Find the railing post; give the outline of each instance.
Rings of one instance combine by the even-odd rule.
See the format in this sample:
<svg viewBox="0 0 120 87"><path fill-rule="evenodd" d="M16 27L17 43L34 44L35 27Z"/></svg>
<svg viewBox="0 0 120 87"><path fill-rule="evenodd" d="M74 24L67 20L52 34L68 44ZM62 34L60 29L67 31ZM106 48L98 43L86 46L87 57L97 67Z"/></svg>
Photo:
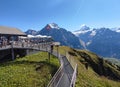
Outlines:
<svg viewBox="0 0 120 87"><path fill-rule="evenodd" d="M40 49L40 43L38 43L39 51Z"/></svg>
<svg viewBox="0 0 120 87"><path fill-rule="evenodd" d="M14 60L14 51L13 47L13 43L12 41L11 46L12 56L12 60Z"/></svg>
<svg viewBox="0 0 120 87"><path fill-rule="evenodd" d="M48 60L50 64L50 52L48 50Z"/></svg>
<svg viewBox="0 0 120 87"><path fill-rule="evenodd" d="M59 57L59 45L57 45L57 57Z"/></svg>

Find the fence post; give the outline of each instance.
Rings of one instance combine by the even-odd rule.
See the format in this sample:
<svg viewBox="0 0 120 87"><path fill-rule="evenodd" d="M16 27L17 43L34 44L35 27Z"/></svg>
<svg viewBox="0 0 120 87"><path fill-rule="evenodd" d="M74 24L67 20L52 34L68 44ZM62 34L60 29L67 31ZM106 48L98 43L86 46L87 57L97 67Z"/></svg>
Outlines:
<svg viewBox="0 0 120 87"><path fill-rule="evenodd" d="M50 64L50 52L48 50L48 60Z"/></svg>
<svg viewBox="0 0 120 87"><path fill-rule="evenodd" d="M11 46L12 56L12 60L14 60L14 51L13 47L13 43L12 41Z"/></svg>
<svg viewBox="0 0 120 87"><path fill-rule="evenodd" d="M59 55L59 45L57 45L57 58Z"/></svg>

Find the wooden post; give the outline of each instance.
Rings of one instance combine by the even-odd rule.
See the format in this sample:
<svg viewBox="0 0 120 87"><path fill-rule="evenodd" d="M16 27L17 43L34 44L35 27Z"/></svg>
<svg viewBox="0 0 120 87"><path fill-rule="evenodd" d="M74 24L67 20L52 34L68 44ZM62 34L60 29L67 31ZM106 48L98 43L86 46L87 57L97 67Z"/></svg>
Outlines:
<svg viewBox="0 0 120 87"><path fill-rule="evenodd" d="M48 52L48 60L50 64L50 52Z"/></svg>
<svg viewBox="0 0 120 87"><path fill-rule="evenodd" d="M53 52L53 44L50 45L50 51L52 55Z"/></svg>
<svg viewBox="0 0 120 87"><path fill-rule="evenodd" d="M12 56L12 60L14 60L14 51L13 47L13 43L12 41L11 46Z"/></svg>
<svg viewBox="0 0 120 87"><path fill-rule="evenodd" d="M27 49L26 52L27 55L29 55L29 49Z"/></svg>
<svg viewBox="0 0 120 87"><path fill-rule="evenodd" d="M59 57L59 48L58 50L59 45L57 45L57 57Z"/></svg>
<svg viewBox="0 0 120 87"><path fill-rule="evenodd" d="M60 45L60 43L58 42L54 42L53 45L55 45L57 48L57 57L59 57L59 49L58 49Z"/></svg>
<svg viewBox="0 0 120 87"><path fill-rule="evenodd" d="M39 51L40 49L40 43L38 43Z"/></svg>
<svg viewBox="0 0 120 87"><path fill-rule="evenodd" d="M48 50L47 45L45 45L46 49L46 53Z"/></svg>

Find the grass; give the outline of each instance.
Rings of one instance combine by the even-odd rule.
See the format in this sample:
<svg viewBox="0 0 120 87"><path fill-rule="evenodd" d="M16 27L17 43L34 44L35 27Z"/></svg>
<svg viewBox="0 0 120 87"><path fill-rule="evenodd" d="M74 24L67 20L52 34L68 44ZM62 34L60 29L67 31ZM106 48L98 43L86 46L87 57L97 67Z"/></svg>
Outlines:
<svg viewBox="0 0 120 87"><path fill-rule="evenodd" d="M60 65L58 59L54 56L51 55L50 64L48 61L48 56L46 52L42 52L38 53L31 55L21 58L19 58L14 61L12 61L0 64L0 87L46 87L49 82L59 67Z"/></svg>
<svg viewBox="0 0 120 87"><path fill-rule="evenodd" d="M107 61L112 63L113 64L118 65L120 68L120 59L112 58L105 58L106 61L107 59Z"/></svg>
<svg viewBox="0 0 120 87"><path fill-rule="evenodd" d="M19 58L14 61L9 62L0 64L0 87L46 87L52 77L57 70L60 64L57 58L51 55L51 59L49 64L48 60L48 56L46 52L40 52L23 58ZM100 67L111 70L112 72L119 76L120 76L120 71L118 71L114 65L111 65L103 60L103 64L104 65L100 66L100 61L99 57L95 54L91 52L84 50L76 50L68 47L62 46L59 47L59 51L62 55L66 55L66 52L68 52L70 56L69 60L72 61L72 64L77 63L78 65L78 71L76 83L76 87L120 87L120 81L113 80L109 79L109 77L103 75L99 75L96 71L95 73L94 67L96 67L100 68L99 71L103 70ZM89 64L89 68L87 69L86 70L85 63L88 62ZM91 63L91 61L94 66L90 65ZM88 61L89 59L90 61L90 62ZM56 48L55 49L56 51Z"/></svg>
<svg viewBox="0 0 120 87"><path fill-rule="evenodd" d="M85 62L87 62L85 58L89 58L87 59L92 61L90 62L92 62L96 65L94 66L98 65L99 65L100 59L99 61L99 57L95 54L91 52L84 50L75 50L71 48L63 46L62 46L58 48L60 49L59 50L61 54L65 55L65 52L70 52L70 57L74 62L78 64L78 73L76 83L76 87L120 87L120 81L113 80L109 79L109 77L102 75L100 75L94 71L96 70L92 69L95 67L93 66L90 66L90 63L89 66L88 71L85 66ZM112 69L112 73L116 73L119 77L120 75L120 70L119 72L116 68L105 62L103 64L103 68L107 69L108 67L111 71ZM98 70L100 71L99 68ZM100 65L99 67L101 67Z"/></svg>

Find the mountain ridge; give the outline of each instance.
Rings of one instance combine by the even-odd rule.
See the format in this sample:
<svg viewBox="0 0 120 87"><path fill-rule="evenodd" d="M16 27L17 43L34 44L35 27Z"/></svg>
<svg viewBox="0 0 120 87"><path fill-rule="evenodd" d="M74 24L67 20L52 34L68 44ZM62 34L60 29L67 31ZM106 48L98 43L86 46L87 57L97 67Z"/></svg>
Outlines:
<svg viewBox="0 0 120 87"><path fill-rule="evenodd" d="M120 58L120 53L119 55L120 49L120 43L119 39L120 35L120 28L103 28L105 27L99 28L91 28L86 25L82 25L80 29L74 32L67 31L66 29L62 28L61 28L55 23L49 23L51 24L47 24L45 27L38 31L32 31L34 30L29 31L29 30L25 33L29 34L36 35L42 34L40 35L45 35L52 36L54 40L60 42L62 46L63 45L68 46L79 49L84 49L89 50L96 53L97 54L104 57L111 57Z"/></svg>
<svg viewBox="0 0 120 87"><path fill-rule="evenodd" d="M61 43L61 45L69 46L75 48L83 48L82 45L81 45L79 40L78 37L77 37L72 33L71 32L66 30L67 29L61 28L56 24L54 23L50 23L52 24L47 24L45 27L38 31L37 31L36 35L43 35L52 36L52 38L56 41ZM26 34L28 34L27 32Z"/></svg>
<svg viewBox="0 0 120 87"><path fill-rule="evenodd" d="M120 53L119 55L120 48L119 50L120 46L120 40L119 42L120 33L116 31L119 29L113 30L112 30L109 28L100 28L98 29L92 29L88 31L89 30L84 30L84 34L83 32L82 34L83 30L79 30L77 34L77 32L73 32L82 42L83 44L84 42L84 48L85 48L91 51L96 53L101 56L106 57L111 57L120 58Z"/></svg>

